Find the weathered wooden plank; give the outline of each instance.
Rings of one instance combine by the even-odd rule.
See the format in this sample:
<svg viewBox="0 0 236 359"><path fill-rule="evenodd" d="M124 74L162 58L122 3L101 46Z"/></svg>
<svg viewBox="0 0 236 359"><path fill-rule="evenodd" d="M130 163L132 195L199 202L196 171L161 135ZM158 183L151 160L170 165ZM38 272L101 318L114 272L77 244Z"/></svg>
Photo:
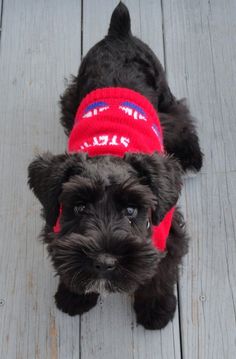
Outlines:
<svg viewBox="0 0 236 359"><path fill-rule="evenodd" d="M163 31L162 5L161 0L154 1L148 0L150 1L140 1L139 5L140 7L140 33L133 32L135 35L140 37L144 42L148 44L158 57L164 67L164 54ZM133 7L138 2L132 1Z"/></svg>
<svg viewBox="0 0 236 359"><path fill-rule="evenodd" d="M83 57L87 53L89 49L99 41L106 35L108 30L110 17L113 10L117 4L117 0L112 0L108 1L104 0L98 0L96 1L88 0L83 2Z"/></svg>
<svg viewBox="0 0 236 359"><path fill-rule="evenodd" d="M82 359L90 358L94 356L98 359L103 358L144 358L148 359L153 358L180 358L180 344L179 333L178 312L173 322L164 331L146 331L141 327L136 325L135 315L132 308L131 298L127 296L112 295L103 300L102 298L98 305L90 312L82 316L81 321L81 353ZM131 12L132 32L147 42L158 55L163 63L162 15L160 1L143 1L139 2L130 0L125 2ZM83 25L83 46L84 54L98 41L107 33L111 14L118 2L117 1L103 0L95 1L90 0L84 2Z"/></svg>
<svg viewBox="0 0 236 359"><path fill-rule="evenodd" d="M35 152L40 151L51 150L57 153L65 150L66 140L58 121L58 98L64 87L64 76L76 71L80 60L80 38L81 30L80 19L81 3L76 0L71 0L68 7L68 2L55 0L50 1L8 0L4 2L3 30L1 40L0 71L0 159L1 163L0 222L1 239L0 244L0 271L1 275L0 288L0 298L5 299L5 305L0 307L0 357L6 359L78 358L79 348L79 334L80 318L71 318L59 312L55 307L53 297L57 284L44 246L36 240L42 225L39 215L39 204L27 188L27 167Z"/></svg>
<svg viewBox="0 0 236 359"><path fill-rule="evenodd" d="M204 172L222 172L236 169L236 150L235 146L236 126L233 115L236 111L236 104L234 96L236 65L234 60L236 55L236 39L234 35L234 31L236 24L235 16L236 10L236 2L231 0L224 3L220 0L208 2L201 0L198 5L193 1L182 0L178 2L169 0L164 2L166 51L168 62L167 69L171 86L178 96L190 98L190 102L193 113L197 117L202 146L205 154Z"/></svg>
<svg viewBox="0 0 236 359"><path fill-rule="evenodd" d="M0 32L2 29L2 25L1 27L2 23L2 19L3 11L3 7L2 0L0 0Z"/></svg>
<svg viewBox="0 0 236 359"><path fill-rule="evenodd" d="M200 174L198 181L188 180L185 185L185 211L192 240L189 253L185 262L185 268L181 282L181 320L184 358L189 358L191 352L191 358L234 358L236 353L235 336L236 275L235 260L236 251L235 224L236 197L235 192L235 172L207 174Z"/></svg>
<svg viewBox="0 0 236 359"><path fill-rule="evenodd" d="M219 1L199 1L198 6L193 2L182 0L177 2L169 0L164 2L164 20L167 70L171 86L177 96L188 96L192 111L198 118L199 132L205 155L205 164L202 173L197 178L186 181L182 202L185 207L185 213L190 234L192 238L189 254L186 258L180 287L181 301L181 320L183 352L183 358L224 358L231 359L236 356L235 335L235 300L236 296L235 265L236 246L235 239L235 186L233 182L235 178L235 121L234 116L236 108L233 89L236 83L235 70L236 40L234 34L236 5L234 1L223 3Z"/></svg>

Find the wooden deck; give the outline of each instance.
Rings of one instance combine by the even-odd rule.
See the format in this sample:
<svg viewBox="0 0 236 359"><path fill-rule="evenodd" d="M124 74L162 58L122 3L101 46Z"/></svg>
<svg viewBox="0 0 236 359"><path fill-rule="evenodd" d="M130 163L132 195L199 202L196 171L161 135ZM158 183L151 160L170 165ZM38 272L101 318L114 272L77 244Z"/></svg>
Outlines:
<svg viewBox="0 0 236 359"><path fill-rule="evenodd" d="M56 154L65 151L66 139L58 122L59 112L57 101L65 86L64 78L77 71L82 55L106 33L112 11L119 1L113 0L46 0L1 0L2 4L0 51L0 157L1 165L0 226L0 359L121 359L236 359L236 242L235 233L236 211L236 43L236 0L125 0L131 12L133 33L148 43L157 54L165 66L171 88L177 97L187 97L192 111L198 121L198 127L205 158L204 168L196 178L186 180L183 194L180 201L188 223L188 229L192 239L189 252L184 261L183 272L178 288L179 307L173 322L161 331L150 332L137 325L129 297L113 295L99 302L96 308L84 316L72 318L58 311L55 307L53 297L57 284L46 250L40 242L36 240L42 225L39 204L27 188L27 166L35 153L50 150Z"/></svg>

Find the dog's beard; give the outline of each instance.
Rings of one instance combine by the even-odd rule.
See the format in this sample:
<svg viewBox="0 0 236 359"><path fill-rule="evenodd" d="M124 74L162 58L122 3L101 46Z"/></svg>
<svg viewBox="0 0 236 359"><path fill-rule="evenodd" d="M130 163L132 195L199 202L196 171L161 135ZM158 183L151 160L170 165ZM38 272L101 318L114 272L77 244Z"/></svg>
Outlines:
<svg viewBox="0 0 236 359"><path fill-rule="evenodd" d="M104 279L99 279L92 281L86 286L85 293L86 294L94 292L94 293L98 293L104 297L111 292L111 287L112 288L113 288L112 283L110 280ZM112 291L113 292L115 292L114 288Z"/></svg>
<svg viewBox="0 0 236 359"><path fill-rule="evenodd" d="M142 285L152 278L156 271L158 263L162 256L153 246L150 240L144 240L138 237L130 236L125 237L116 232L116 238L112 238L107 241L97 238L84 236L73 233L62 237L55 238L49 246L49 252L58 275L71 290L78 293L85 293L96 292L104 295L113 292L121 292L132 293L141 285ZM102 253L109 253L117 259L117 264L115 269L111 273L110 271L102 275L97 274L93 269L93 261Z"/></svg>

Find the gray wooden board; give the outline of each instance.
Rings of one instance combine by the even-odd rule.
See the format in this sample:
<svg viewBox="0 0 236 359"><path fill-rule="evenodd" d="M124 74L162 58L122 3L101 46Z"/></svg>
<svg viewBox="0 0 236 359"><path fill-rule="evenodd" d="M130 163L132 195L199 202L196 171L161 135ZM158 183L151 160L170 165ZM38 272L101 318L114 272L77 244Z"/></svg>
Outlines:
<svg viewBox="0 0 236 359"><path fill-rule="evenodd" d="M0 22L2 18L2 0L0 0ZM1 21L0 24L0 33L2 28L1 27Z"/></svg>
<svg viewBox="0 0 236 359"><path fill-rule="evenodd" d="M0 307L0 359L52 359L79 358L80 317L72 318L56 310L53 297L57 283L47 256L46 248L36 239L41 229L40 206L27 187L27 166L35 153L50 150L56 153L64 151L67 142L58 120L58 98L64 87L64 77L77 70L80 60L81 14L81 3L77 0L70 0L69 4L63 0L36 0L8 0L4 2L3 29L1 39L0 66L0 156L1 165L0 220L0 298L5 299L5 305Z"/></svg>
<svg viewBox="0 0 236 359"><path fill-rule="evenodd" d="M166 53L168 64L167 69L171 85L178 96L190 98L190 102L193 113L197 117L203 149L206 155L203 172L222 172L236 169L236 155L235 150L236 122L233 117L236 111L235 93L236 73L236 40L235 36L236 16L236 2L232 0L224 2L220 0L214 1L199 1L197 6L195 1L169 1L164 1Z"/></svg>
<svg viewBox="0 0 236 359"><path fill-rule="evenodd" d="M236 278L235 256L236 252L235 233L235 210L236 206L235 179L235 172L228 173L200 174L198 180L192 179L185 182L185 212L189 229L192 239L188 256L185 261L185 268L181 282L181 321L184 358L209 358L219 358L234 359L236 354L235 337L235 320Z"/></svg>
<svg viewBox="0 0 236 359"><path fill-rule="evenodd" d="M189 1L185 0L175 1L168 0L163 2L164 6L165 41L167 71L171 88L178 97L186 96L189 100L192 111L196 117L205 158L203 171L197 178L186 181L182 200L189 231L192 238L189 253L184 262L185 266L180 288L181 304L181 319L183 354L183 358L221 358L232 359L236 357L235 303L236 299L236 275L235 258L236 254L235 221L235 209L236 205L235 184L236 148L235 144L236 126L235 116L236 110L235 96L236 82L236 40L235 35L236 15L236 3L232 0L225 2L219 0L213 1Z"/></svg>
<svg viewBox="0 0 236 359"><path fill-rule="evenodd" d="M113 295L100 300L98 306L94 308L91 312L82 316L81 321L81 353L82 359L88 359L93 357L100 358L110 358L114 359L123 358L156 358L180 358L180 341L179 334L178 311L176 314L174 321L170 324L162 331L146 331L140 326L137 327L134 313L132 307L132 300L127 296ZM163 47L161 6L159 1L131 1L124 1L130 10L133 34L138 36L147 42L158 55L163 63ZM107 33L111 14L118 1L100 0L95 2L91 0L84 1L83 26L83 44L84 54L98 41Z"/></svg>

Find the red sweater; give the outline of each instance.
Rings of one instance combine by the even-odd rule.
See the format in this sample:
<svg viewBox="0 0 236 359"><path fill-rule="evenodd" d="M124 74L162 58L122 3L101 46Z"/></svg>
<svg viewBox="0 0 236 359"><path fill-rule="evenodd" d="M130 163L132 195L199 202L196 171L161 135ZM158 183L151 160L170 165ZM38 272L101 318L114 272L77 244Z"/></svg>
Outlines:
<svg viewBox="0 0 236 359"><path fill-rule="evenodd" d="M70 134L68 144L68 153L85 152L90 156L105 155L111 155L123 157L126 152L138 152L147 154L151 154L156 151L164 154L162 131L158 114L150 102L142 95L130 89L129 88L104 88L95 90L88 94L82 101L77 111L73 128ZM173 207L166 215L162 221L158 226L153 226L153 231L152 240L154 245L158 250L163 251L166 249L166 242L169 232L173 215L174 209ZM60 232L60 215L54 228L54 232Z"/></svg>

